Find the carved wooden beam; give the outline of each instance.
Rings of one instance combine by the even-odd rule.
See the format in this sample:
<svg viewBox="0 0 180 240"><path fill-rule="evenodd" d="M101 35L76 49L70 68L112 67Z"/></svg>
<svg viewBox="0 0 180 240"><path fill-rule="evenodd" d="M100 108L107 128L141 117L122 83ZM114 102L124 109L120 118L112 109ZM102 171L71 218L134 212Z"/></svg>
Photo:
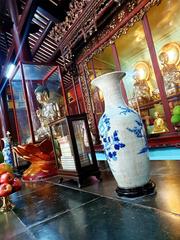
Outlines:
<svg viewBox="0 0 180 240"><path fill-rule="evenodd" d="M18 31L19 35L27 34L28 33L28 29L32 20L34 14L36 10L38 2L37 0L28 0L28 1L21 17L18 26ZM13 40L10 48L9 49L8 54L6 58L5 65L4 69L6 69L6 66L10 61L13 56L15 48L15 41ZM2 73L1 75L2 77L4 73ZM24 38L23 40L25 41L26 39Z"/></svg>
<svg viewBox="0 0 180 240"><path fill-rule="evenodd" d="M115 40L121 36L122 34L126 34L129 28L133 26L136 22L141 20L146 12L153 6L159 4L161 0L141 0L138 4L138 0L132 0L128 2L127 3L125 7L126 9L127 10L123 9L121 10L116 17L112 19L111 23L105 27L103 31L97 34L96 39L91 39L91 40L88 44L83 50L83 52L79 58L77 62L78 64L81 62L85 61L89 61L92 57L94 55L102 51L105 47L110 45L115 42ZM94 44L94 41L96 41L96 44Z"/></svg>
<svg viewBox="0 0 180 240"><path fill-rule="evenodd" d="M32 55L34 58L35 55L42 43L45 39L53 25L53 23L54 22L50 21L43 32L41 36L36 43L32 50Z"/></svg>
<svg viewBox="0 0 180 240"><path fill-rule="evenodd" d="M57 24L51 32L51 36L55 39L58 44L58 47L56 51L53 55L48 61L53 61L60 51L62 55L70 59L72 55L72 50L78 43L80 41L84 38L84 41L96 31L97 31L97 22L104 16L110 13L111 6L117 1L113 0L85 0L79 1L75 0L74 5L70 6L70 11L66 13L68 14L64 22ZM123 4L126 0L121 0L114 6Z"/></svg>
<svg viewBox="0 0 180 240"><path fill-rule="evenodd" d="M30 27L30 23L36 10L38 1L36 0L28 0L28 1L22 15L20 19L20 21L18 25L18 31L19 35L24 34L23 30L26 30L26 35L27 33L27 23L28 23ZM10 60L13 54L15 45L14 41L13 39L12 44L9 50L8 55L6 59L6 63L8 63Z"/></svg>
<svg viewBox="0 0 180 240"><path fill-rule="evenodd" d="M65 19L66 15L66 13L69 9L69 2L70 4L71 0L59 0L55 3L54 1L54 3L50 1L44 0L39 0L39 5L38 3L39 8L38 9L46 16L52 21L55 22L63 21Z"/></svg>

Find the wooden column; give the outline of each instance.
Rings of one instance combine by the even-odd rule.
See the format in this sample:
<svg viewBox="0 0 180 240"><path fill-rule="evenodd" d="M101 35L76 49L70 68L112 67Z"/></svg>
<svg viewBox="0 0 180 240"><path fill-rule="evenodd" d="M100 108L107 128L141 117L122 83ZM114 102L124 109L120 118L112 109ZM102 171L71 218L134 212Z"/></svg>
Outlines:
<svg viewBox="0 0 180 240"><path fill-rule="evenodd" d="M73 76L71 77L74 91L76 102L77 107L78 111L78 115L79 114L81 113L79 101L77 92L76 87L75 80L74 82L74 77Z"/></svg>
<svg viewBox="0 0 180 240"><path fill-rule="evenodd" d="M87 108L85 102L85 97L83 93L82 83L81 83L80 70L78 74L79 75L78 78L78 80L81 92L83 103L83 109L81 109L81 113L86 112L87 114Z"/></svg>
<svg viewBox="0 0 180 240"><path fill-rule="evenodd" d="M32 60L30 48L27 40L29 27L27 26L31 24L29 23L30 24L25 24L27 29L24 30L23 33L22 37L19 33L18 26L19 28L19 19L17 6L16 1L12 0L8 0L8 7L12 21L13 21L13 37L15 44L16 57L16 61L19 60Z"/></svg>
<svg viewBox="0 0 180 240"><path fill-rule="evenodd" d="M156 53L152 35L148 19L146 15L145 15L142 20L145 35L148 47L152 62L153 67L157 82L158 87L160 92L160 95L162 102L165 114L166 122L167 122L167 126L170 132L175 132L175 130L171 122L171 114L168 101L165 90L163 77L160 70Z"/></svg>
<svg viewBox="0 0 180 240"><path fill-rule="evenodd" d="M95 79L97 77L94 65L93 59L91 59L91 65L94 77ZM100 99L99 91L96 87L96 89L98 96L98 100L100 103L100 107L101 109L100 110L103 114L103 108L102 103Z"/></svg>
<svg viewBox="0 0 180 240"><path fill-rule="evenodd" d="M58 69L60 81L60 87L61 85L63 95L65 107L66 113L66 115L69 115L68 101L67 100L65 89L64 85L63 78L60 67L58 65Z"/></svg>
<svg viewBox="0 0 180 240"><path fill-rule="evenodd" d="M84 78L85 84L88 94L88 100L90 104L91 111L93 116L94 125L96 133L96 143L98 144L100 141L99 133L97 123L97 119L96 119L94 110L94 108L95 110L94 105L92 101L89 87L88 82L88 81L84 67L85 66L82 66Z"/></svg>
<svg viewBox="0 0 180 240"><path fill-rule="evenodd" d="M88 96L88 100L90 103L91 111L94 115L94 106L91 98L90 91L88 84L88 81L84 67L85 66L82 66L83 74L84 79L86 88L87 90Z"/></svg>

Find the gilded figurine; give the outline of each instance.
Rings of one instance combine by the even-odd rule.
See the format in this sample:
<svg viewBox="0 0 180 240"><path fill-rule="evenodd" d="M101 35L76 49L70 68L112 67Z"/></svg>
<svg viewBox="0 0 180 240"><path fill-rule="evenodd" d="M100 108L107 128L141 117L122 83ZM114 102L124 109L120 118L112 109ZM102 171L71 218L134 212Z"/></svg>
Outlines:
<svg viewBox="0 0 180 240"><path fill-rule="evenodd" d="M155 112L154 115L155 116L154 125L152 132L152 134L159 133L167 132L169 131L165 124L164 120L161 118L159 112Z"/></svg>
<svg viewBox="0 0 180 240"><path fill-rule="evenodd" d="M133 77L135 81L134 84L134 96L137 100L140 105L145 104L151 100L150 87L149 88L148 84L146 80L140 80L138 76L138 72L137 74L136 71Z"/></svg>
<svg viewBox="0 0 180 240"><path fill-rule="evenodd" d="M179 73L175 64L170 64L169 62L169 58L167 53L165 52L161 52L159 56L159 59L162 66L162 72L164 80L165 90L167 95L169 95L176 94L178 89L178 84L180 79L179 78Z"/></svg>
<svg viewBox="0 0 180 240"><path fill-rule="evenodd" d="M35 92L36 98L39 103L42 106L36 112L38 118L40 122L40 127L41 128L37 129L35 137L36 141L42 140L49 136L50 136L49 127L49 123L59 118L60 117L60 113L58 104L56 102L52 102L50 101L49 92L48 88L42 85L39 85L35 90Z"/></svg>

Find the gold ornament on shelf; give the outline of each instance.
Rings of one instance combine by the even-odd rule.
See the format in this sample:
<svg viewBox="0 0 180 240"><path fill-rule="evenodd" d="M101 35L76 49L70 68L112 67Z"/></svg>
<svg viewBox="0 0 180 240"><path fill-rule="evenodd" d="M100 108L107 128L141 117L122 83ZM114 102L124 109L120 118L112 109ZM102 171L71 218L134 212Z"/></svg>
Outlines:
<svg viewBox="0 0 180 240"><path fill-rule="evenodd" d="M157 88L153 90L152 93L152 99L155 101L160 99L160 93L158 88Z"/></svg>
<svg viewBox="0 0 180 240"><path fill-rule="evenodd" d="M155 112L154 115L155 116L154 125L152 132L152 134L158 133L169 132L168 128L167 128L163 119L162 117L161 119L159 112Z"/></svg>

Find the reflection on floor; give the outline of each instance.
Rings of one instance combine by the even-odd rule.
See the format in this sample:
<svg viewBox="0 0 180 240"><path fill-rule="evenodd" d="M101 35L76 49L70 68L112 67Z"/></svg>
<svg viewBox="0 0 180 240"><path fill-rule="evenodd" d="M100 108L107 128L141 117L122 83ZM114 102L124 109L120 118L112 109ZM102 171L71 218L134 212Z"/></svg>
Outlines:
<svg viewBox="0 0 180 240"><path fill-rule="evenodd" d="M106 164L101 163L102 176L103 180L99 183L93 176L89 181L89 185L80 189L77 188L77 184L73 181L69 181L59 184L59 177L54 177L43 182L24 184L23 188L20 192L14 193L11 197L12 201L16 204L16 208L11 212L4 214L0 214L0 239L5 240L31 240L35 239L40 240L91 240L147 240L164 240L169 239L176 240L180 240L180 161L151 161L151 177L157 184L157 191L156 195L131 200L123 199L118 199L115 193L116 184Z"/></svg>

